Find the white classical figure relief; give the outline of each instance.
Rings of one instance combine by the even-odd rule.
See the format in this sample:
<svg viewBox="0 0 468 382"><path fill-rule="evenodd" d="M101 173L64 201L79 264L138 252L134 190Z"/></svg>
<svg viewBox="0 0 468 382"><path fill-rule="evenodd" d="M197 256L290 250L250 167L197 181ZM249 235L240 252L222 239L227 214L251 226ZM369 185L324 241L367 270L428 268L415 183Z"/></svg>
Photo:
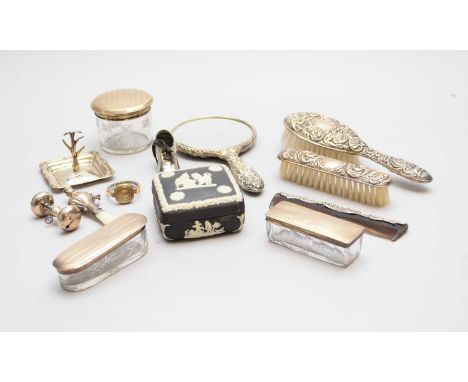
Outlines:
<svg viewBox="0 0 468 382"><path fill-rule="evenodd" d="M209 221L205 221L205 226L197 219L192 227L193 229L185 231L185 239L205 237L223 233L225 232L224 227L218 222L210 223Z"/></svg>
<svg viewBox="0 0 468 382"><path fill-rule="evenodd" d="M212 174L208 172L203 173L203 175L198 173L194 173L190 175L186 172L182 174L182 175L175 179L175 185L177 190L194 189L199 188L210 187L214 187L218 185L212 183Z"/></svg>
<svg viewBox="0 0 468 382"><path fill-rule="evenodd" d="M202 175L198 174L199 173L194 173L192 174L192 178L196 179L198 185L212 185L212 176L210 173L206 172Z"/></svg>

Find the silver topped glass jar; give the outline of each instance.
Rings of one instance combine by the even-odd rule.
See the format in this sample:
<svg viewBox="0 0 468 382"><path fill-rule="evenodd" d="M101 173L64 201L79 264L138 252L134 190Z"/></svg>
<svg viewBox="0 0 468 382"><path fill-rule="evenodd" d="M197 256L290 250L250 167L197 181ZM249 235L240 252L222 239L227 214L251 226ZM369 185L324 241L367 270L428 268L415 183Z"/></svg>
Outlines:
<svg viewBox="0 0 468 382"><path fill-rule="evenodd" d="M129 154L141 151L149 147L154 139L151 121L151 108L153 101L153 97L148 93L142 90L136 89L116 89L98 95L91 103L91 108L95 112L100 144L104 151L114 154Z"/></svg>

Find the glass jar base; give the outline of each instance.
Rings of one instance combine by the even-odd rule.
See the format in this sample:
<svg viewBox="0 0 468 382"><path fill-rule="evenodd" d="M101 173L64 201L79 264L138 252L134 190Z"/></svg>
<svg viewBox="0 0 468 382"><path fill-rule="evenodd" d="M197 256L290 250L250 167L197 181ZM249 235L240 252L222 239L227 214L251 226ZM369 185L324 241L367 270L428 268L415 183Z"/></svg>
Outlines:
<svg viewBox="0 0 468 382"><path fill-rule="evenodd" d="M110 154L120 155L131 154L137 153L145 150L152 145L150 144L146 145L141 147L124 150L113 150L106 147L102 145L100 145L101 149L106 152Z"/></svg>
<svg viewBox="0 0 468 382"><path fill-rule="evenodd" d="M101 148L106 152L113 154L130 154L140 152L148 148L151 144L151 142L146 135L137 133L128 134L128 133L124 135L122 134L115 135L109 138L103 143L101 143Z"/></svg>

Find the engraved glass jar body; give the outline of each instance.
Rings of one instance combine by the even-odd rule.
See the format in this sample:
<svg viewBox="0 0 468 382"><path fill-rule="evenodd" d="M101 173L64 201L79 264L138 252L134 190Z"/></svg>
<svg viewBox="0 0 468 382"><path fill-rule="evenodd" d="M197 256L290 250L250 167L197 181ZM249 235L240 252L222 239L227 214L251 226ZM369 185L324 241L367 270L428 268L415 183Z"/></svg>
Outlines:
<svg viewBox="0 0 468 382"><path fill-rule="evenodd" d="M135 153L144 150L150 146L153 140L153 133L151 121L151 111L137 117L123 120L110 120L101 118L96 116L97 126L100 144L104 151L114 154L126 154Z"/></svg>
<svg viewBox="0 0 468 382"><path fill-rule="evenodd" d="M274 243L295 251L338 266L346 267L355 261L359 254L361 249L362 240L362 236L349 247L344 247L334 244L325 241L282 226L267 220L266 224L268 239Z"/></svg>
<svg viewBox="0 0 468 382"><path fill-rule="evenodd" d="M101 259L92 264L88 267L76 273L68 274L63 274L59 273L59 281L61 285L65 290L74 291L80 291L93 286L102 281L136 261L142 257L147 253L148 243L146 232L146 228L143 231L125 243L115 249Z"/></svg>

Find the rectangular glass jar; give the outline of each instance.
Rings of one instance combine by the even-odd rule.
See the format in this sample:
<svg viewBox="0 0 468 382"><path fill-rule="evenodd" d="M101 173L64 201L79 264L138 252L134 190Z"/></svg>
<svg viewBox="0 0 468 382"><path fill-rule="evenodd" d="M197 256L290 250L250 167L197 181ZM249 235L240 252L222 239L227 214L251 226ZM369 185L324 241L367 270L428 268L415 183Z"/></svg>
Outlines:
<svg viewBox="0 0 468 382"><path fill-rule="evenodd" d="M53 263L59 275L59 282L64 289L70 291L80 291L93 286L102 281L136 261L146 254L148 250L148 243L145 225L147 221L146 217L140 214L128 213L112 219L96 231L80 240L60 253L55 259ZM98 214L107 214L102 211ZM103 221L104 216L99 219Z"/></svg>
<svg viewBox="0 0 468 382"><path fill-rule="evenodd" d="M338 266L345 267L354 262L360 253L362 241L362 236L349 247L343 247L325 241L279 225L269 221L266 222L267 234L270 241L274 243L295 251L312 257Z"/></svg>
<svg viewBox="0 0 468 382"><path fill-rule="evenodd" d="M102 258L88 267L79 272L71 274L63 274L59 273L59 281L61 285L65 290L74 291L80 291L91 287L102 281L136 261L146 254L148 245L147 240L146 230L144 230L121 246L118 247Z"/></svg>
<svg viewBox="0 0 468 382"><path fill-rule="evenodd" d="M293 201L287 200L273 205L266 213L266 225L268 239L274 243L290 249L329 263L343 267L350 265L359 256L364 231L363 227L314 210Z"/></svg>

